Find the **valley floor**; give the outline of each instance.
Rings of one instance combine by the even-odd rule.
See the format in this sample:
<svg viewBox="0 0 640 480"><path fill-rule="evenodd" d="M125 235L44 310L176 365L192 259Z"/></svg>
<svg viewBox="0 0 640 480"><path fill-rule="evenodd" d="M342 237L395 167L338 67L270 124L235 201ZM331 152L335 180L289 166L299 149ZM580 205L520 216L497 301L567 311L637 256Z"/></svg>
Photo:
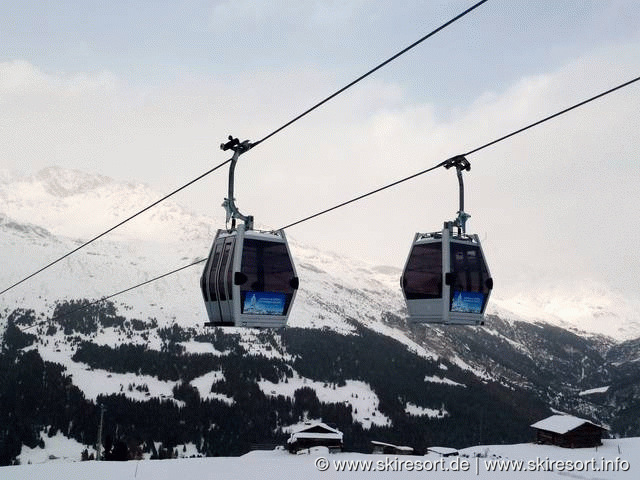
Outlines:
<svg viewBox="0 0 640 480"><path fill-rule="evenodd" d="M240 457L222 457L126 462L80 462L54 461L40 464L0 467L0 478L4 480L34 480L79 478L94 479L105 478L153 480L173 480L188 478L203 480L211 478L238 479L253 478L265 480L275 480L304 478L308 480L335 478L368 478L373 470L377 479L419 478L442 479L557 479L561 478L594 479L624 479L637 478L640 471L640 438L604 440L604 445L598 448L570 449L532 444L477 446L461 450L459 457L442 458L433 453L422 457L414 456L373 455L351 453L330 454L320 447L305 455L292 455L282 450L252 452Z"/></svg>

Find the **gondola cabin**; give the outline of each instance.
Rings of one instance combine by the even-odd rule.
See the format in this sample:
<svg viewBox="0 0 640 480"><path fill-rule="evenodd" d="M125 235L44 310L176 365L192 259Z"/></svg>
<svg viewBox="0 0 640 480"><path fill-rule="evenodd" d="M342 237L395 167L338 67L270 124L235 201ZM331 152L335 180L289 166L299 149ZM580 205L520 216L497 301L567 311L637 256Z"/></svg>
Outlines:
<svg viewBox="0 0 640 480"><path fill-rule="evenodd" d="M218 230L201 278L201 288L204 298L210 326L264 327L277 328L285 326L298 286L298 281L284 232L265 232L246 229L243 224L232 230Z"/></svg>
<svg viewBox="0 0 640 480"><path fill-rule="evenodd" d="M484 314L493 283L480 243L478 236L456 232L452 222L446 222L441 232L427 233L416 233L401 279L401 285L408 309L410 323L434 323L472 325L480 325L484 323Z"/></svg>

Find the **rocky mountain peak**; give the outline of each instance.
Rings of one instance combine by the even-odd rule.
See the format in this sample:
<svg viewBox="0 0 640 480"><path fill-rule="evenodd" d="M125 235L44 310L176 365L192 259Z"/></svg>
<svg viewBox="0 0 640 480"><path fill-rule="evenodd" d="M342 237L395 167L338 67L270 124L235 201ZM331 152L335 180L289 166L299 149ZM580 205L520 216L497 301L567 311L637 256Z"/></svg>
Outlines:
<svg viewBox="0 0 640 480"><path fill-rule="evenodd" d="M41 170L33 177L35 181L42 182L43 186L48 193L57 197L69 197L74 195L81 194L99 187L113 183L113 180L106 176L91 174L77 170L67 169L55 166L51 166Z"/></svg>

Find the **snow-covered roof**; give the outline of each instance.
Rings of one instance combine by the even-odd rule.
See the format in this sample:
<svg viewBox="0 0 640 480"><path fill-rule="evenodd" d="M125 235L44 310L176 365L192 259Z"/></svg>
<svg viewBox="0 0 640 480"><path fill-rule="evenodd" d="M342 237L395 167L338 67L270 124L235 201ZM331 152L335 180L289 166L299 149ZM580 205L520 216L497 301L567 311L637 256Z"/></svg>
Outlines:
<svg viewBox="0 0 640 480"><path fill-rule="evenodd" d="M299 427L293 431L294 434L297 433L305 432L310 430L319 428L329 432L343 434L338 430L329 426L323 422L306 422L305 424Z"/></svg>
<svg viewBox="0 0 640 480"><path fill-rule="evenodd" d="M343 437L342 432L335 433L331 433L299 432L291 435L287 442L289 443L293 443L300 439L318 439L337 440L342 441Z"/></svg>
<svg viewBox="0 0 640 480"><path fill-rule="evenodd" d="M377 441L371 441L372 444L379 446L394 448L395 449L405 451L413 451L413 447L404 446L400 446L383 442Z"/></svg>
<svg viewBox="0 0 640 480"><path fill-rule="evenodd" d="M554 415L530 425L533 428L554 432L560 434L564 434L577 428L584 424L590 424L598 428L607 429L588 420L568 415Z"/></svg>
<svg viewBox="0 0 640 480"><path fill-rule="evenodd" d="M437 447L428 447L427 451L442 455L448 455L456 453L458 453L458 450L454 448L446 447L441 447L435 446Z"/></svg>
<svg viewBox="0 0 640 480"><path fill-rule="evenodd" d="M342 432L329 426L322 422L315 422L311 423L307 423L294 431L288 440L288 443L292 443L299 439L305 438L326 439L342 440L344 436ZM309 431L312 430L318 430L318 429L323 431Z"/></svg>

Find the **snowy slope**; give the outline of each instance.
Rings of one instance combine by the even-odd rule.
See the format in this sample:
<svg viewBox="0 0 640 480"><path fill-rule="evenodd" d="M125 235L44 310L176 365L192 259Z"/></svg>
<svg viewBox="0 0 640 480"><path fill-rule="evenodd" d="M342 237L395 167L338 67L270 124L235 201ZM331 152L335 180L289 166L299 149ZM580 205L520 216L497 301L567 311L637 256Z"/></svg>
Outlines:
<svg viewBox="0 0 640 480"><path fill-rule="evenodd" d="M32 272L162 196L141 185L128 185L78 172L49 168L30 178L0 183L0 253L5 268L0 273L1 285L8 285ZM100 298L207 256L215 231L213 220L191 214L171 201L167 201L36 277L4 295L1 300L4 306L29 306L45 310L57 298ZM291 245L303 287L300 292L290 319L290 325L320 328L326 326L345 332L353 331L343 320L345 315L367 322L379 320L382 311L399 311L402 307L400 292L392 287L397 284L396 272L390 274L363 263L321 252L314 248L298 244L292 238ZM119 301L134 308L133 314L156 317L161 322L179 321L184 326L204 323L206 316L199 289L199 277L203 267L197 266L119 297Z"/></svg>
<svg viewBox="0 0 640 480"><path fill-rule="evenodd" d="M292 399L296 390L303 387L313 388L319 400L324 403L338 403L349 405L353 408L352 418L354 423L360 423L364 429L369 429L373 425L384 426L391 425L390 419L378 410L379 400L376 394L369 385L361 381L347 380L344 386L333 388L322 382L315 382L297 375L286 383L280 382L276 384L266 380L260 381L259 386L265 395L270 396L282 395Z"/></svg>
<svg viewBox="0 0 640 480"><path fill-rule="evenodd" d="M283 450L251 452L241 457L196 458L155 461L148 460L124 462L70 462L63 459L42 464L0 467L0 477L4 480L30 480L84 478L117 478L123 480L174 480L181 478L213 479L220 478L235 480L257 478L265 480L347 478L361 478L394 479L400 478L461 479L553 479L568 478L591 479L635 479L640 449L640 437L627 439L604 440L604 445L598 448L571 449L531 444L478 446L462 450L459 457L442 458L433 453L423 456L400 456L347 453L329 454L325 448L318 448L305 455L292 455ZM30 452L35 461L42 459L34 452Z"/></svg>
<svg viewBox="0 0 640 480"><path fill-rule="evenodd" d="M117 182L107 177L54 167L49 167L30 177L2 181L0 176L0 210L18 222L35 224L44 227L57 236L87 240L164 196L142 184ZM208 219L188 213L176 203L166 202L158 208L152 209L135 221L130 222L110 234L110 238L122 240L147 240L156 241L171 238L174 242L192 239L208 229L209 223Z"/></svg>
<svg viewBox="0 0 640 480"><path fill-rule="evenodd" d="M492 298L491 313L495 313L503 318L521 319L527 321L542 321L575 331L608 336L618 340L626 340L640 337L640 301L621 294L602 284L592 281L582 281L575 284L571 289L556 287L543 288L535 287L509 298Z"/></svg>
<svg viewBox="0 0 640 480"><path fill-rule="evenodd" d="M127 184L86 173L50 168L28 179L0 174L0 290L163 196L143 185ZM115 233L100 240L0 297L0 314L16 307L31 308L50 314L59 299L99 298L203 258L208 252L215 231L214 222L167 201ZM287 232L302 285L289 320L289 326L331 330L348 335L356 331L355 323L398 340L410 350L427 359L443 358L483 379L493 379L500 372L487 373L486 358L475 362L461 332L455 334L443 328L409 329L404 324L405 311L399 286L400 267L376 266L297 243L294 234ZM534 290L509 298L493 297L488 309L506 319L547 322L567 328L587 330L587 335L601 333L620 339L640 336L640 310L628 299L596 284L585 284L569 292L558 289ZM328 475L315 470L311 458L272 453L256 453L239 458L99 465L57 463L50 472L33 465L20 470L0 469L0 478L46 478L88 477L123 478L172 478L184 470L200 477L205 470L226 473L228 478L248 478L270 469L264 465L281 464L285 470L273 469L274 478L299 477L298 469L313 479ZM172 397L177 382L134 373L114 373L71 360L78 346L69 342L60 328L54 335L41 335L31 348L37 349L43 359L63 366L87 399L95 400L99 394L122 394L139 402L154 398L181 406L181 401ZM159 327L175 324L200 330L207 318L199 289L200 265L115 298L121 315L146 321L156 319ZM345 387L332 388L296 373L287 383L262 380L258 385L266 396L292 396L296 388L310 386L322 402L352 405L352 419L365 429L387 425L390 419L380 412L378 394L362 379L345 378ZM120 328L102 328L90 335L77 334L76 338L114 347L124 343L144 344L150 350L161 350L162 341L156 329L129 334ZM51 455L74 460L81 450L77 442L57 436L44 438L46 450L22 448L21 462L42 462ZM283 348L268 348L255 331L238 328L241 346L250 354L291 361L291 355ZM231 406L236 399L210 390L225 377L218 369L190 381L204 399L217 399ZM489 323L482 331L499 338L527 357L534 357L523 338L509 337L504 328L498 331L498 318L493 329ZM406 402L405 412L414 417L441 418L450 415L445 404L441 408ZM443 385L465 392L465 385L447 377L447 368L441 363L442 372L424 377L425 389ZM535 446L487 447L490 455L526 458ZM191 340L180 343L186 352L228 355L210 344ZM367 456L347 454L334 458L371 459ZM583 397L597 392L585 389ZM597 383L585 387L599 387L608 383ZM627 478L600 475L596 478Z"/></svg>
<svg viewBox="0 0 640 480"><path fill-rule="evenodd" d="M144 186L119 183L104 177L51 168L31 178L16 179L6 174L0 182L0 286L4 287L78 246L80 240L84 241L162 196ZM0 297L0 313L17 307L34 308L39 312L51 313L56 300L87 298L95 300L202 258L207 254L214 234L213 221L190 213L170 200L136 219L116 235L103 238ZM375 266L300 244L288 234L301 284L289 321L289 326L332 330L344 334L353 333L356 327L344 319L351 319L372 330L395 339L423 358L436 359L441 356L482 379L492 379L480 364L464 354L465 345L453 346L455 341L446 330L430 329L425 342L402 323L405 311L398 280L400 268ZM491 300L489 310L500 313L501 318L549 322L565 327L588 326L590 333L604 333L621 339L640 335L639 309L633 311L630 304L610 291L593 287L595 293L574 291L571 296L562 292ZM159 327L176 323L182 327L203 327L206 315L199 288L199 278L202 267L198 265L115 298L122 315L143 320L156 319ZM158 398L174 401L171 390L176 384L130 374L112 375L73 361L75 347L67 343L61 330L36 345L42 358L65 366L87 398L95 398L100 393L123 393L133 399ZM155 329L144 337L134 332L133 337L118 329L105 328L85 340L114 347L123 343L145 344L149 349L160 350L162 342ZM354 420L366 427L386 420L368 414L377 410L375 397L365 404L355 402L347 391L338 401L350 403L359 411ZM252 331L241 329L242 345L249 353L289 360L286 352L265 348ZM183 344L187 352L225 355L208 344L190 341ZM487 326L483 330L499 337L529 357L527 347ZM194 384L206 399L210 396L214 377L205 377ZM267 396L274 392L290 395L283 385L260 385ZM442 377L431 377L424 382L457 383ZM219 397L223 401L232 405L233 397ZM314 385L316 392L321 396L324 386ZM444 342L436 352L432 349L440 340ZM423 412L417 404L413 412Z"/></svg>
<svg viewBox="0 0 640 480"><path fill-rule="evenodd" d="M103 177L94 177L78 172L48 169L31 178L15 180L0 185L0 251L5 268L0 271L0 283L7 285L71 250L92 236L162 196L140 185L119 184ZM6 312L18 307L32 308L50 315L57 300L86 298L97 299L199 259L208 253L214 233L213 222L193 215L170 201L157 207L151 216L142 215L117 235L104 237L1 297L0 309ZM397 282L399 272L328 254L289 239L302 285L288 323L293 327L328 328L344 334L351 334L356 328L344 320L349 318L400 341L413 351L426 358L437 357L408 337L406 331L391 327L382 321L385 312L401 313L403 305ZM199 288L200 265L115 298L121 314L146 321L156 318L159 328L176 323L184 328L194 327L200 330L207 319ZM36 348L43 359L63 366L86 397L95 400L98 394L122 394L138 402L155 398L180 404L171 391L176 383L133 373L115 373L92 368L71 359L78 347L69 343L61 329L51 336L40 332ZM368 429L372 424L385 425L389 421L377 409L378 399L365 383L347 380L360 394L358 399L351 398L352 389L341 389L336 399L318 385L315 391L326 401L341 403L349 399L357 411L354 420ZM149 349L160 350L161 341L155 328L145 332L129 332L116 328L102 328L94 334L76 336L98 345L143 344ZM240 344L250 354L290 359L274 349L266 350L254 331L239 328ZM217 399L231 405L235 399L210 391L213 383L220 380L214 371L192 382L203 398ZM211 344L189 341L182 344L187 352L221 355ZM93 210L92 225L73 225ZM280 388L265 386L267 394ZM312 381L298 376L301 384ZM126 198L126 206L118 202L120 198Z"/></svg>

